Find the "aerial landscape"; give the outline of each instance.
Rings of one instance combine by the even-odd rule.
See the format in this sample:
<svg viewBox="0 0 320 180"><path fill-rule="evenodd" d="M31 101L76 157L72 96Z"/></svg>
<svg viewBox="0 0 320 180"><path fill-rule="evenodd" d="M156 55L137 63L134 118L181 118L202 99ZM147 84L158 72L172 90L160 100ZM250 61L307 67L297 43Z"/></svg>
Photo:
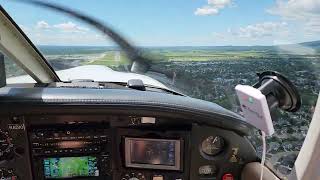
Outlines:
<svg viewBox="0 0 320 180"><path fill-rule="evenodd" d="M320 0L282 0L260 1L232 0L197 0L181 1L160 0L156 1L144 0L136 1L114 0L102 1L96 0L71 2L67 1L55 0L41 1L42 3L49 2L80 13L80 17L74 17L73 13L61 14L56 10L38 7L27 3L21 4L14 1L1 1L0 6L4 8L20 28L37 47L55 71L90 65L103 66L115 71L130 72L132 62L118 46L120 37L137 48L148 60L148 70L144 75L154 78L169 88L188 96L212 102L241 115L241 109L236 95L235 88L237 84L254 85L258 80L257 73L270 70L279 72L289 79L296 87L301 97L302 103L301 108L296 112L290 113L279 110L272 112L272 117L275 133L267 139L266 166L282 179L287 179L294 167L294 163L301 149L314 113L320 90ZM12 78L26 74L23 69L5 56L5 64L6 78ZM257 151L257 155L262 156L262 142L260 132L253 130L248 137ZM92 17L94 21L85 22L86 16ZM59 78L64 81L70 81L74 79ZM120 33L118 38L112 38L116 33ZM79 74L72 72L74 76L82 75L82 70ZM104 28L96 24L102 24L110 28ZM85 72L85 77L90 73Z"/></svg>
<svg viewBox="0 0 320 180"><path fill-rule="evenodd" d="M179 91L189 96L213 102L233 111L239 113L240 109L235 94L234 87L238 84L243 84L252 85L258 81L256 73L268 70L272 70L280 72L290 79L297 86L302 98L302 105L301 110L295 113L289 113L278 111L273 119L276 133L268 139L267 163L275 170L285 176L289 174L308 130L308 126L312 118L314 108L320 88L320 41L292 45L274 46L228 46L206 47L144 47L143 50L151 53L148 55L155 57L151 64L153 69L157 69L157 72L147 72L146 75L155 78L169 87ZM128 71L129 62L125 54L116 47L74 46L41 46L39 48L56 71L84 65L103 65L119 71ZM7 77L17 76L24 73L7 60L6 65ZM253 137L249 137L257 148L258 152L261 151L260 141ZM165 75L158 72L169 72Z"/></svg>

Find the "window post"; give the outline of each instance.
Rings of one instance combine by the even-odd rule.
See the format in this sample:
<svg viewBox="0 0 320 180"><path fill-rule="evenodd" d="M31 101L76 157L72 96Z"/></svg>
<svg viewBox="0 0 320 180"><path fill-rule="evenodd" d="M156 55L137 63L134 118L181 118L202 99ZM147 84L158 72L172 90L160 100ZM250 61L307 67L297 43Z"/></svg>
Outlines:
<svg viewBox="0 0 320 180"><path fill-rule="evenodd" d="M4 60L4 56L0 51L0 88L5 86L6 84L6 78L5 65Z"/></svg>

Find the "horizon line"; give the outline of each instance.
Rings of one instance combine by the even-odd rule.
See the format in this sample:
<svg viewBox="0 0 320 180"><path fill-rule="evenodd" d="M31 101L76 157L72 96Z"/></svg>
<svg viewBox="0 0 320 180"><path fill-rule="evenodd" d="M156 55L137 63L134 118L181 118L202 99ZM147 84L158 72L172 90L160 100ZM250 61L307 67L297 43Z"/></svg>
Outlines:
<svg viewBox="0 0 320 180"><path fill-rule="evenodd" d="M273 44L275 45L144 45L134 46L137 47L175 47L268 47L276 46L295 45L299 45L307 43L310 43L319 42L320 45L320 40L316 40L314 41L310 41L295 43ZM42 46L57 46L62 47L66 46L75 47L120 47L116 45L59 45L41 44L36 44L37 47Z"/></svg>

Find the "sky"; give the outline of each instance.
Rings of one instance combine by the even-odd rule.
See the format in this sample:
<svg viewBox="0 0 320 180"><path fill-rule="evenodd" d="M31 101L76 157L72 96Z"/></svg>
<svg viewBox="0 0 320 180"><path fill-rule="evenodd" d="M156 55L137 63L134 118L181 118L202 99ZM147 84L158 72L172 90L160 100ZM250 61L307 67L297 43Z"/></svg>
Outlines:
<svg viewBox="0 0 320 180"><path fill-rule="evenodd" d="M48 1L78 10L102 21L116 30L131 42L139 46L204 46L245 45L269 45L293 43L320 40L320 0L48 0ZM91 27L67 16L48 10L9 0L0 0L0 3L36 45L113 45L109 39Z"/></svg>

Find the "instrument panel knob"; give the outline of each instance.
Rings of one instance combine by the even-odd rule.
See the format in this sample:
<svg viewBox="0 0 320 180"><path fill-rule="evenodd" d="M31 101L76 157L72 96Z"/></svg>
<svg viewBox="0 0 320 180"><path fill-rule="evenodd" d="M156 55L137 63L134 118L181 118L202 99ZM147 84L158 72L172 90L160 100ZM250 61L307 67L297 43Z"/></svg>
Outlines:
<svg viewBox="0 0 320 180"><path fill-rule="evenodd" d="M127 173L122 176L121 180L144 180L146 179L144 175L141 173L137 173L133 172L131 173Z"/></svg>

